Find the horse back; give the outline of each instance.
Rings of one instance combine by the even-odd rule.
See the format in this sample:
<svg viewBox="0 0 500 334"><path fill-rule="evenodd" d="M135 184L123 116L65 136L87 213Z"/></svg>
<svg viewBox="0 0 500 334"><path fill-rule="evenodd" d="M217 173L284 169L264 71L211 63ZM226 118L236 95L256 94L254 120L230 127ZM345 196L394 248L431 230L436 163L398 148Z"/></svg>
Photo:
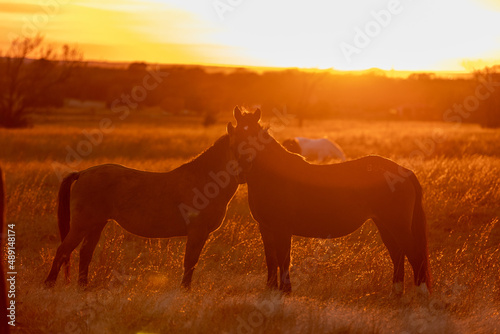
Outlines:
<svg viewBox="0 0 500 334"><path fill-rule="evenodd" d="M283 161L277 158L275 163L261 163L254 173L251 177L251 183L260 184L262 188L288 185L299 189L308 187L318 189L326 188L335 189L369 189L378 188L378 191L390 192L413 185L406 183L402 188L401 185L405 182L402 179L409 177L413 172L388 159L378 156L368 156L340 163L319 165L309 163L300 159L295 159L292 161ZM400 181L391 186L391 177L396 178Z"/></svg>
<svg viewBox="0 0 500 334"><path fill-rule="evenodd" d="M252 213L259 223L271 223L279 230L289 230L289 234L311 237L337 237L351 233L369 219L387 214L396 207L412 208L417 194L409 177L401 182L393 183L391 176L401 172L411 173L412 172L387 159L376 156L369 156L355 160L332 165L315 165L304 163L294 167L291 163L288 169L279 173L262 170L253 178L248 180L248 188L249 202Z"/></svg>
<svg viewBox="0 0 500 334"><path fill-rule="evenodd" d="M118 165L107 164L93 167L81 172L78 180L74 183L71 193L71 203L72 221L76 218L81 220L103 222L114 220L128 231L134 234L146 237L166 237L186 235L187 231L178 207L183 198L188 196L185 191L188 181L182 182L188 178L176 170L166 173L157 173L137 170Z"/></svg>

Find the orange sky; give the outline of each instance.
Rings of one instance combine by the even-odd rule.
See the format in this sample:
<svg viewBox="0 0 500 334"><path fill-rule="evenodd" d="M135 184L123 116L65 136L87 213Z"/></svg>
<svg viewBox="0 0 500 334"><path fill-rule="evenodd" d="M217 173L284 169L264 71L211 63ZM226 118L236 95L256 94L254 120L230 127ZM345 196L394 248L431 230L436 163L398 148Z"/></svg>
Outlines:
<svg viewBox="0 0 500 334"><path fill-rule="evenodd" d="M30 36L39 31L51 43L67 43L79 45L87 60L142 61L157 63L222 64L287 67L312 67L354 70L376 67L384 69L431 71L459 71L497 63L500 58L500 0L399 0L317 1L210 0L198 1L176 0L17 0L0 0L0 49L5 49L13 36Z"/></svg>

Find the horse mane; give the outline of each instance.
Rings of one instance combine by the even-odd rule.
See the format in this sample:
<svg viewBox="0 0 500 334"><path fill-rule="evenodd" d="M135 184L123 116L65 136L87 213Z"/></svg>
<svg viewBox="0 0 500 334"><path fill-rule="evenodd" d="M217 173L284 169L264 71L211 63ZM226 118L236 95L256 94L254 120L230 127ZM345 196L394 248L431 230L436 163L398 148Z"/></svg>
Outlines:
<svg viewBox="0 0 500 334"><path fill-rule="evenodd" d="M229 147L229 135L225 134L219 138L209 147L186 163L183 165L188 166L196 166L199 164L210 165L217 164L221 164L221 156L225 156L223 152Z"/></svg>
<svg viewBox="0 0 500 334"><path fill-rule="evenodd" d="M284 159L288 162L293 163L304 163L309 164L304 157L298 154L289 151L280 143L269 133L269 128L270 127L266 126L261 129L273 140L269 143L265 144L267 148L276 154L280 159Z"/></svg>

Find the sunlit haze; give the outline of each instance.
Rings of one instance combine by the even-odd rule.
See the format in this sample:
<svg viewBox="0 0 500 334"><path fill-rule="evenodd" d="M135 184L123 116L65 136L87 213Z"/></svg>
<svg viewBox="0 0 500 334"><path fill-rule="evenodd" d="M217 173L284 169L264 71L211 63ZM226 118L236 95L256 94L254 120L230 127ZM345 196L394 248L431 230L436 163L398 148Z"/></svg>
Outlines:
<svg viewBox="0 0 500 334"><path fill-rule="evenodd" d="M281 67L334 68L340 70L356 70L372 68L418 71L462 71L493 64L500 58L500 5L494 0L451 0L433 1L389 0L340 2L324 1L278 1L210 0L206 1L156 0L143 1L133 0L86 0L18 1L0 0L0 49L5 50L12 38L40 33L50 42L56 44L67 43L80 46L86 59L100 61L142 61L160 63L239 65Z"/></svg>

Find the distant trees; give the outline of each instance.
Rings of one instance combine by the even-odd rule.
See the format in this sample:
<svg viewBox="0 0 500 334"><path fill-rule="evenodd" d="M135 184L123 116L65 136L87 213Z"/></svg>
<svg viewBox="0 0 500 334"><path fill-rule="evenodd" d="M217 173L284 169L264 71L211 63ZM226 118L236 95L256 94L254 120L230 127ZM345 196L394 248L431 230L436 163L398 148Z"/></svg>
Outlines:
<svg viewBox="0 0 500 334"><path fill-rule="evenodd" d="M401 109L413 110L410 114L402 113L397 115L398 119L431 120L443 120L443 112L468 95L473 81L469 78L459 78L453 79L436 77L431 73L421 73L408 79L387 77L377 72L371 72L363 74L346 74L323 71L302 71L298 69L290 69L278 71L255 72L249 69L218 69L196 66L166 65L161 67L161 71L168 72L168 76L155 89L151 90L140 104L139 109L158 105L167 114L212 115L219 119L236 105L244 105L248 107L259 105L265 110L269 110L286 105L289 112L295 116L297 121L318 118L345 118L390 119L396 117L391 111ZM124 67L95 65L79 70L67 85L66 98L85 100L85 99L106 101L108 106L123 94L130 94L136 85L142 85L144 77L148 74L148 64L136 62ZM471 116L467 121L478 121ZM210 122L211 115L206 121Z"/></svg>
<svg viewBox="0 0 500 334"><path fill-rule="evenodd" d="M408 76L409 81L410 80L414 80L427 81L436 79L436 77L435 73L413 73Z"/></svg>
<svg viewBox="0 0 500 334"><path fill-rule="evenodd" d="M82 55L77 49L64 45L58 53L52 46L43 45L43 37L37 36L33 38L18 38L13 41L6 52L0 54L0 127L24 127L28 125L27 114L37 107L52 105L58 101L62 101L61 86L72 74L75 68L82 65Z"/></svg>
<svg viewBox="0 0 500 334"><path fill-rule="evenodd" d="M27 115L37 108L62 105L63 99L96 100L106 102L109 109L116 100L139 91L135 87L141 87L151 71L161 70L169 75L146 94L136 109L158 106L167 114L185 114L202 116L203 126L211 126L218 118L222 120L235 105L253 106L258 104L265 111L286 105L288 111L299 121L316 118L408 119L442 121L448 110L461 101L468 103L457 117L466 122L476 122L489 127L500 127L500 67L487 68L475 74L475 79L468 77L444 78L431 73L413 73L408 78L390 77L379 71L371 71L364 73L346 73L331 71L310 71L297 69L275 70L260 72L244 68L220 68L197 66L167 65L154 68L143 62L135 62L125 66L107 65L83 66L81 54L75 49L65 46L57 51L53 48L44 46L42 37L14 40L7 51L0 55L0 127L18 127L27 125Z"/></svg>
<svg viewBox="0 0 500 334"><path fill-rule="evenodd" d="M207 112L204 117L202 123L203 126L207 128L217 123L217 119L216 115L212 112Z"/></svg>
<svg viewBox="0 0 500 334"><path fill-rule="evenodd" d="M478 115L477 119L481 126L485 127L494 128L500 127L500 65L489 67L487 67L474 73L476 90L475 92L476 96L480 100L478 104Z"/></svg>

